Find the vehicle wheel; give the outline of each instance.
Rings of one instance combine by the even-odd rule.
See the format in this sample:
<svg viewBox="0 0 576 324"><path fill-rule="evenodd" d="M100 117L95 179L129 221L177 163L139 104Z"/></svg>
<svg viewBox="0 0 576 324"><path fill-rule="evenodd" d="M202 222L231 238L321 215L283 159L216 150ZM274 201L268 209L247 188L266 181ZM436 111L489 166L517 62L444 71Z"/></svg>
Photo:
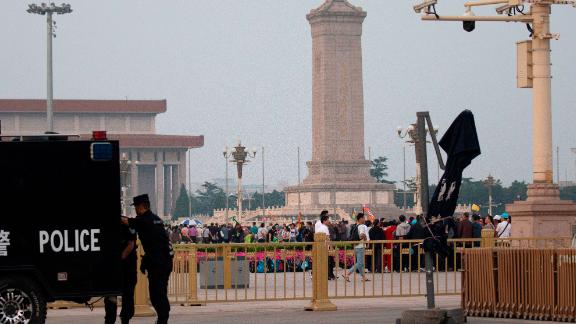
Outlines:
<svg viewBox="0 0 576 324"><path fill-rule="evenodd" d="M46 317L46 301L38 286L28 279L20 277L14 277L12 278L4 278L0 279L0 323L17 324L23 323L28 324L41 324L45 323Z"/></svg>

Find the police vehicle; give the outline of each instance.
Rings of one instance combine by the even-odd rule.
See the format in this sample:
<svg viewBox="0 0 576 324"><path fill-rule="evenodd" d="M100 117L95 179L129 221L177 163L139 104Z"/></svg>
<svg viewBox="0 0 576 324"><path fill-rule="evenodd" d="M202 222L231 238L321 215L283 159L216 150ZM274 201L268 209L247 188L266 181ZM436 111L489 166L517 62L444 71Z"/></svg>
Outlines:
<svg viewBox="0 0 576 324"><path fill-rule="evenodd" d="M82 140L75 136L55 135L1 137L0 146L0 323L45 323L47 302L62 300L82 303L94 296L119 295L121 288L120 261L120 231L121 197L119 151L118 142L106 140L105 132L94 132L92 140Z"/></svg>

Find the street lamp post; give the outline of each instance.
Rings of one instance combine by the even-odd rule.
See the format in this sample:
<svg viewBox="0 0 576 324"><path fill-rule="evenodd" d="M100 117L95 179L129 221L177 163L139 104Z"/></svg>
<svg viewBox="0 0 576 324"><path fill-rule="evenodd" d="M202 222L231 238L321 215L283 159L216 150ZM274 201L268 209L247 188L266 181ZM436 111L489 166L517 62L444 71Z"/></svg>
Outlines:
<svg viewBox="0 0 576 324"><path fill-rule="evenodd" d="M404 142L414 145L415 149L416 171L416 183L417 185L414 200L414 211L417 215L423 213L422 194L423 194L421 186L422 178L421 170L420 166L422 162L422 154L427 153L418 149L418 142L420 138L419 133L416 123L408 126L405 131L400 125L397 129L398 136L402 139L406 138L408 135L408 139ZM424 125L424 141L429 130ZM434 130L435 135L438 131L438 128L434 126ZM405 165L404 167L404 178L405 178ZM404 164L405 162L405 155L404 157ZM406 180L404 179L404 184Z"/></svg>
<svg viewBox="0 0 576 324"><path fill-rule="evenodd" d="M249 162L248 158L255 158L256 154L256 149L252 150L252 152L248 152L244 146L243 147L240 140L234 148L235 149L231 152L232 160L229 162L235 163L237 167L237 219L239 223L242 219L242 173L244 164Z"/></svg>
<svg viewBox="0 0 576 324"><path fill-rule="evenodd" d="M493 209L492 190L493 185L494 187L495 181L494 177L489 174L489 176L485 179L484 183L488 190L488 212L492 217L493 215Z"/></svg>
<svg viewBox="0 0 576 324"><path fill-rule="evenodd" d="M301 183L301 179L300 160L300 148L298 145L297 150L297 161L298 179L298 185L299 187ZM301 211L301 199L300 190L298 190L298 212L300 215Z"/></svg>
<svg viewBox="0 0 576 324"><path fill-rule="evenodd" d="M129 186L130 180L130 174L132 166L132 161L128 159L126 153L122 153L120 160L121 185L121 195L122 195L121 199L122 211L123 215L127 216L129 213L129 203L128 201L130 193L129 191L130 185Z"/></svg>
<svg viewBox="0 0 576 324"><path fill-rule="evenodd" d="M265 215L265 171L264 146L262 146L262 150L261 154L262 158L262 216L264 219Z"/></svg>
<svg viewBox="0 0 576 324"><path fill-rule="evenodd" d="M229 186L228 163L228 159L232 156L232 152L228 150L230 149L226 146L223 152L223 156L225 160L225 193L226 197L225 202L225 217L227 223L229 219Z"/></svg>
<svg viewBox="0 0 576 324"><path fill-rule="evenodd" d="M403 210L405 211L407 207L406 200L406 145L403 145Z"/></svg>
<svg viewBox="0 0 576 324"><path fill-rule="evenodd" d="M49 5L42 3L41 5L31 4L28 7L27 12L34 14L47 15L47 132L54 132L53 113L53 77L52 54L52 38L57 36L54 32L55 23L52 17L53 13L60 14L64 14L71 13L72 11L70 4L62 4L59 6L52 3Z"/></svg>

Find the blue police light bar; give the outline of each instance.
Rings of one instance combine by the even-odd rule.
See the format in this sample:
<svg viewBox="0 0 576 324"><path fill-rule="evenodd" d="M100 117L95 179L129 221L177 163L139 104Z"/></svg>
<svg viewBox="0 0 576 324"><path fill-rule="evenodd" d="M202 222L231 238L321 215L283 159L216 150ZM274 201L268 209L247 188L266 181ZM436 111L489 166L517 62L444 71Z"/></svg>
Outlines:
<svg viewBox="0 0 576 324"><path fill-rule="evenodd" d="M113 156L113 147L111 143L105 142L100 142L96 143L92 143L91 146L91 159L94 161L111 161Z"/></svg>

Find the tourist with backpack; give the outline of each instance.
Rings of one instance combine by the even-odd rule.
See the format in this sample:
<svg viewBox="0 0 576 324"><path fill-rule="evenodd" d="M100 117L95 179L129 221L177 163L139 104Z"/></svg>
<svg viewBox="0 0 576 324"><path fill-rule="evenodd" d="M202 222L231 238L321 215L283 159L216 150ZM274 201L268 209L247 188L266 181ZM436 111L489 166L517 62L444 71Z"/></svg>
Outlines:
<svg viewBox="0 0 576 324"><path fill-rule="evenodd" d="M365 254L365 246L364 242L369 242L370 240L368 228L365 224L365 217L363 213L358 213L356 217L357 223L351 227L350 236L350 241L357 241L361 242L354 247L355 252L356 260L355 264L348 270L344 272L344 277L347 282L350 282L349 276L355 271L359 271L362 277L362 281L369 281L365 274L364 268Z"/></svg>

